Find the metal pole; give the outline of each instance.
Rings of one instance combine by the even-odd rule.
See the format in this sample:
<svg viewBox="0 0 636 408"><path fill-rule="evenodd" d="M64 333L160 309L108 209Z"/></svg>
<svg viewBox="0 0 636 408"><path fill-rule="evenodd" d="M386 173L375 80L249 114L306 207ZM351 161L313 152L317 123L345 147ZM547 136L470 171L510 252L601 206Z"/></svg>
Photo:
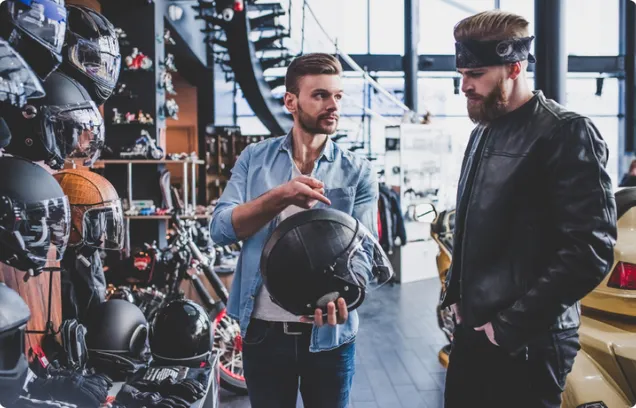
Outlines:
<svg viewBox="0 0 636 408"><path fill-rule="evenodd" d="M371 55L371 49L370 51L371 45L371 37L370 39L371 33L371 0L367 0L367 53Z"/></svg>
<svg viewBox="0 0 636 408"><path fill-rule="evenodd" d="M619 45L625 47L618 51L624 56L625 68L624 93L624 117L625 133L624 137L625 151L633 153L636 147L636 103L635 99L636 81L636 20L636 4L632 1L622 0L620 10L622 14L619 27L625 30L619 38Z"/></svg>
<svg viewBox="0 0 636 408"><path fill-rule="evenodd" d="M196 212L196 202L197 204L196 195L196 165L197 167L196 159L192 159L191 168L191 190L192 210Z"/></svg>
<svg viewBox="0 0 636 408"><path fill-rule="evenodd" d="M535 88L542 90L546 97L562 104L566 104L566 85L568 65L568 57L566 52L565 35L566 31L565 24L565 0L535 0L535 52L537 60L535 67Z"/></svg>
<svg viewBox="0 0 636 408"><path fill-rule="evenodd" d="M188 163L186 159L183 163L183 202L185 213L186 215L189 211L188 198Z"/></svg>
<svg viewBox="0 0 636 408"><path fill-rule="evenodd" d="M405 0L404 7L405 30L404 34L405 42L405 49L403 62L405 95L405 104L414 112L418 112L418 64L419 60L418 51L419 32L418 30L419 8L419 0Z"/></svg>

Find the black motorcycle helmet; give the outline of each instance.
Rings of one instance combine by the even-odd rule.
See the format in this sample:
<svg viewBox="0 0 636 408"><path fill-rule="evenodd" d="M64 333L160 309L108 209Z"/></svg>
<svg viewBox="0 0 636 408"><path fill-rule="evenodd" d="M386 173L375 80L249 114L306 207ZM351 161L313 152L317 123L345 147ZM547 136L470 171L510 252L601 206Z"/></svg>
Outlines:
<svg viewBox="0 0 636 408"><path fill-rule="evenodd" d="M9 42L14 49L29 63L40 79L44 81L48 76L58 68L62 60L61 54L66 31L67 12L64 6L64 0L7 0L0 3L0 36Z"/></svg>
<svg viewBox="0 0 636 408"><path fill-rule="evenodd" d="M117 35L114 26L101 14L87 7L72 5L67 6L68 14L68 24L66 34L66 39L63 51L63 62L60 69L80 83L89 93L96 104L101 105L110 97L118 81L121 63L121 57Z"/></svg>
<svg viewBox="0 0 636 408"><path fill-rule="evenodd" d="M27 103L27 99L36 99L45 96L44 90L40 81L25 60L11 47L7 41L0 39L0 104L8 104L20 109Z"/></svg>
<svg viewBox="0 0 636 408"><path fill-rule="evenodd" d="M205 310L199 305L189 299L177 299L166 304L159 309L152 322L149 339L150 347L155 363L166 365L179 365L191 367L199 367L209 359L213 346L213 332L211 320Z"/></svg>
<svg viewBox="0 0 636 408"><path fill-rule="evenodd" d="M2 156L0 160L0 174L4 175L0 180L0 261L22 271L30 270L35 274L45 267L47 261L60 261L66 249L70 232L70 205L59 184L52 175L39 165L18 157ZM49 250L51 246L55 247L54 257Z"/></svg>
<svg viewBox="0 0 636 408"><path fill-rule="evenodd" d="M365 292L373 290L388 282L393 275L392 266L375 237L356 219L341 211L330 209L313 209L300 212L283 220L272 233L265 244L261 257L260 268L264 283L273 301L284 309L296 315L313 315L317 307L326 312L327 303L343 297L349 310L353 310L361 305L365 297Z"/></svg>
<svg viewBox="0 0 636 408"><path fill-rule="evenodd" d="M30 311L27 305L18 293L1 282L0 285L0 406L11 407L18 398L24 385L28 371L28 363L24 353L25 347L25 329L30 316Z"/></svg>
<svg viewBox="0 0 636 408"><path fill-rule="evenodd" d="M78 82L61 72L53 72L43 84L46 94L44 98L33 100L21 109L4 109L2 113L12 134L12 140L5 150L9 153L36 161L44 161L51 168L57 170L61 169L67 157L86 158L85 165L91 166L98 157L104 144L104 128L103 119L97 107L86 90Z"/></svg>
<svg viewBox="0 0 636 408"><path fill-rule="evenodd" d="M134 304L122 299L110 299L90 309L83 322L87 329L86 344L89 355L89 362L95 367L115 377L119 374L136 372L144 362L144 357L148 335L148 323L141 310Z"/></svg>

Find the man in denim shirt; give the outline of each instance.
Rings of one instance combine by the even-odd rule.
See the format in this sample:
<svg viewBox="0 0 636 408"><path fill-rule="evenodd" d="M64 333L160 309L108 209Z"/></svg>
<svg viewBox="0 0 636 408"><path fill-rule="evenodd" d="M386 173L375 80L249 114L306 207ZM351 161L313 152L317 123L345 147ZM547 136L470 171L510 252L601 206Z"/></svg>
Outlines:
<svg viewBox="0 0 636 408"><path fill-rule="evenodd" d="M316 53L297 57L287 70L285 104L294 117L294 127L288 135L249 145L238 158L230 179L215 209L211 225L212 240L222 245L242 240L243 246L235 274L228 305L228 314L239 321L243 338L243 364L251 404L253 408L295 407L299 387L305 407L347 407L355 366L355 339L359 322L357 312L348 313L343 299L329 303L327 317L316 309L315 315L301 317L288 313L272 302L260 276L259 263L263 247L269 235L282 219L305 209L327 207L343 211L359 220L377 237L377 214L378 184L369 161L342 149L328 137L337 130L342 95L341 64L332 55Z"/></svg>

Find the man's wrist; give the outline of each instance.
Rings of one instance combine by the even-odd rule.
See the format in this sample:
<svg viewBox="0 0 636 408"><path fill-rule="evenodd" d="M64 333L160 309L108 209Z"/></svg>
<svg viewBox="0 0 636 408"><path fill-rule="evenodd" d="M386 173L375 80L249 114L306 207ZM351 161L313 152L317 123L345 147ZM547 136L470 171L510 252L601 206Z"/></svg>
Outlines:
<svg viewBox="0 0 636 408"><path fill-rule="evenodd" d="M268 201L270 201L275 209L279 212L283 210L287 206L287 202L288 198L282 186L279 186L269 191Z"/></svg>

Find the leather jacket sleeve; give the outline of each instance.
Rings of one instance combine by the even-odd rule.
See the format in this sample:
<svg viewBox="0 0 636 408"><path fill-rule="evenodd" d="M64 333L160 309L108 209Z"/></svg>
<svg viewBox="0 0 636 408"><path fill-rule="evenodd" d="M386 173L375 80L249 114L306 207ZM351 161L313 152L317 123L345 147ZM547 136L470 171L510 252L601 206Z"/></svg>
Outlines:
<svg viewBox="0 0 636 408"><path fill-rule="evenodd" d="M553 232L556 236L557 249L549 262L546 270L536 274L538 278L528 292L507 309L500 312L492 322L496 340L500 346L512 353L520 351L535 333L547 330L567 308L579 301L602 281L613 264L613 248L616 241L616 206L610 178L605 169L608 156L608 149L595 125L587 118L580 117L564 123L546 142L546 198L551 218L555 221Z"/></svg>

